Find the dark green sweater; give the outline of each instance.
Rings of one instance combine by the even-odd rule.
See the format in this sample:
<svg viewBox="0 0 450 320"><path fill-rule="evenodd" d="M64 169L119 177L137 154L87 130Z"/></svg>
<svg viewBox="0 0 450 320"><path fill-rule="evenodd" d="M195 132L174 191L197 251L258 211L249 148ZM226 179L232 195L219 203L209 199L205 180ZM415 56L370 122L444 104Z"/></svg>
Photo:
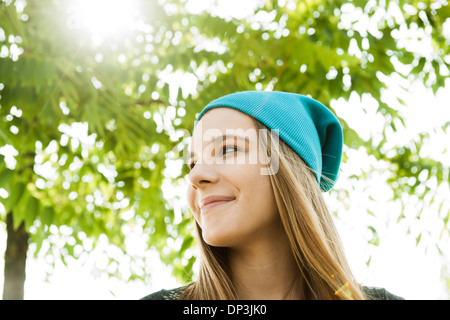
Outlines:
<svg viewBox="0 0 450 320"><path fill-rule="evenodd" d="M404 300L404 298L392 294L385 289L384 288L368 287L363 286L363 290L368 300ZM140 300L177 300L186 288L186 286L181 287L169 290L161 290L157 292L147 295Z"/></svg>

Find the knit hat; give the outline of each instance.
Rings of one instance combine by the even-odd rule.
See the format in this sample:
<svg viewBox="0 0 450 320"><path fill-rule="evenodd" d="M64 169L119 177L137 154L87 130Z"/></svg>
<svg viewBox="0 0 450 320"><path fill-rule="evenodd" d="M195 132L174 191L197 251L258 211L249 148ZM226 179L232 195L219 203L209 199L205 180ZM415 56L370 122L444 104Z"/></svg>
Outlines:
<svg viewBox="0 0 450 320"><path fill-rule="evenodd" d="M338 177L339 168L342 156L343 138L342 128L338 120L329 109L319 102L311 98L299 94L275 91L243 91L221 97L209 103L200 113L193 128L208 110L218 107L228 107L241 111L258 120L272 130L278 129L279 137L296 152L315 173L317 181L322 191L326 192L332 188Z"/></svg>

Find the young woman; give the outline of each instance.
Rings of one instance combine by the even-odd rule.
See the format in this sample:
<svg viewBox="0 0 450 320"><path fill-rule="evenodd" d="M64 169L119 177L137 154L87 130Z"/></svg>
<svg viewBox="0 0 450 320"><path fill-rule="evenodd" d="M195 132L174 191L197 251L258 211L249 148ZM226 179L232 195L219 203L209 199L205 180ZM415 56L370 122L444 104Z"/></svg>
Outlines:
<svg viewBox="0 0 450 320"><path fill-rule="evenodd" d="M191 145L189 184L187 192L189 207L194 215L197 235L201 250L198 279L189 285L175 289L156 292L142 299L367 299L400 299L383 289L363 287L356 282L347 261L337 232L321 193L330 190L337 179L341 159L343 140L341 127L335 116L322 104L303 95L281 92L262 92L246 91L224 96L212 102L200 113L195 125Z"/></svg>

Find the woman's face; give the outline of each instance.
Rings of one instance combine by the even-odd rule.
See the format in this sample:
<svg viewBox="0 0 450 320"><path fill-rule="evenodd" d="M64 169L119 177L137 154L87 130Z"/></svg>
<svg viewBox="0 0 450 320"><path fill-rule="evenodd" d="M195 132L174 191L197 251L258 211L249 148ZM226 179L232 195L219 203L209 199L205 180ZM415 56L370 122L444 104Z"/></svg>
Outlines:
<svg viewBox="0 0 450 320"><path fill-rule="evenodd" d="M194 130L190 147L191 155L187 163L191 168L187 193L188 204L202 230L204 241L210 245L224 247L237 247L250 244L261 239L267 241L270 237L279 235L280 229L280 221L269 176L260 173L266 168L267 158L259 142L259 135L251 117L239 111L229 108L215 108L205 113ZM213 203L203 206L201 201L208 203L207 197L218 196Z"/></svg>

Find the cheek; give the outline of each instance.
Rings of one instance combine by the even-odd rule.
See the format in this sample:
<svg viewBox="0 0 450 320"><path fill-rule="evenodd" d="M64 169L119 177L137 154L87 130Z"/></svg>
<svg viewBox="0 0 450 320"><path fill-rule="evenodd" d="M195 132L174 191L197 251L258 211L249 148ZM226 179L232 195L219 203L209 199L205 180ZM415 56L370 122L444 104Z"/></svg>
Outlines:
<svg viewBox="0 0 450 320"><path fill-rule="evenodd" d="M271 184L269 175L261 174L267 171L265 165L259 163L255 164L248 164L240 167L238 172L236 172L235 175L239 180L241 185L248 189L253 190L261 192L262 191L266 193L269 191L271 192ZM261 160L261 154L259 158Z"/></svg>
<svg viewBox="0 0 450 320"><path fill-rule="evenodd" d="M259 176L254 177L252 183L247 186L249 187L245 190L246 204L249 213L256 215L261 218L265 217L268 215L272 215L276 208L275 196L274 196L269 176Z"/></svg>
<svg viewBox="0 0 450 320"><path fill-rule="evenodd" d="M272 220L277 217L277 213L275 197L273 191L269 175L260 175L260 165L250 165L245 167L244 167L242 171L235 174L240 179L235 183L239 188L239 214L235 218L241 223L256 225L263 221Z"/></svg>

